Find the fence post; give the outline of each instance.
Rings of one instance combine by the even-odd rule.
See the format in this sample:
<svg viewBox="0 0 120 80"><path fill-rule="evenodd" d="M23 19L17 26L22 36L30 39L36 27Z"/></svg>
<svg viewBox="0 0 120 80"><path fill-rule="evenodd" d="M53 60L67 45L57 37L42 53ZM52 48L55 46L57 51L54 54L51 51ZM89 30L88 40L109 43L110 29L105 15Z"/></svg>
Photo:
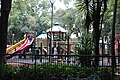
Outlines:
<svg viewBox="0 0 120 80"><path fill-rule="evenodd" d="M120 44L118 39L118 63L120 63L120 56L119 58L120 54Z"/></svg>
<svg viewBox="0 0 120 80"><path fill-rule="evenodd" d="M69 38L69 36L68 34L67 41L67 64L69 62L69 58L70 50Z"/></svg>
<svg viewBox="0 0 120 80"><path fill-rule="evenodd" d="M57 50L59 56L60 54L60 42L58 42L58 49ZM57 57L60 58L60 56Z"/></svg>
<svg viewBox="0 0 120 80"><path fill-rule="evenodd" d="M34 51L35 47L32 47L32 63L34 61L34 57L35 51L35 49Z"/></svg>
<svg viewBox="0 0 120 80"><path fill-rule="evenodd" d="M41 44L41 45L40 51L41 49L40 53L41 51L40 58L40 62L42 62L42 42Z"/></svg>
<svg viewBox="0 0 120 80"><path fill-rule="evenodd" d="M104 54L103 56L104 52L104 41L102 36L102 67L103 65L103 60Z"/></svg>
<svg viewBox="0 0 120 80"><path fill-rule="evenodd" d="M36 53L35 55L35 62L34 64L35 68L35 72L34 70L35 74L35 80L36 80Z"/></svg>

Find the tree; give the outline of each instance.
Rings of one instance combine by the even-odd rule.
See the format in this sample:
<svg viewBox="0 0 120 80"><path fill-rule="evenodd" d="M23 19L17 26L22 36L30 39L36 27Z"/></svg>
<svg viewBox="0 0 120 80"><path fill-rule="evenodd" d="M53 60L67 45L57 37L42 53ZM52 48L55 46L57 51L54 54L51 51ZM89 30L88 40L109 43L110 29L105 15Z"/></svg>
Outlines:
<svg viewBox="0 0 120 80"><path fill-rule="evenodd" d="M20 33L18 34L23 34L24 32L35 31L39 34L41 34L43 30L44 30L44 31L50 27L50 16L48 10L49 12L50 5L48 1L49 0L31 0L33 1L29 0L14 0L13 3L9 19L9 23L8 32L10 35L8 35L8 39L10 43L11 39L12 32L15 32L16 38L14 39L18 39L18 42L21 38L22 37L24 36L18 35L16 33L18 29Z"/></svg>
<svg viewBox="0 0 120 80"><path fill-rule="evenodd" d="M120 0L118 0L117 3L118 4L117 7L117 11L116 18L117 16L116 21L116 26L115 30L116 32L114 33L119 34L120 34L119 30L120 32Z"/></svg>
<svg viewBox="0 0 120 80"><path fill-rule="evenodd" d="M59 1L63 2L67 9L71 8L70 4L71 2L75 2L75 0L61 0Z"/></svg>
<svg viewBox="0 0 120 80"><path fill-rule="evenodd" d="M116 20L117 6L117 1L119 0L115 0L114 9L114 10L113 14L114 12L113 17L112 29L112 33L111 46L111 53L113 57L112 58L112 67L113 65L112 73L113 71L112 75L114 75L115 71L114 69L116 65L115 51L115 26ZM113 79L114 79L114 78L113 77Z"/></svg>
<svg viewBox="0 0 120 80"><path fill-rule="evenodd" d="M75 24L76 13L75 15L76 10L71 8L70 9L66 9L66 10L61 9L57 10L55 14L54 15L54 20L55 22L59 22L63 27L70 30L71 31L72 31L73 25L74 24Z"/></svg>
<svg viewBox="0 0 120 80"><path fill-rule="evenodd" d="M77 0L78 2L78 8L82 9L85 11L86 18L84 19L86 19L85 24L86 29L87 27L87 31L89 31L89 27L92 25L93 29L93 33L94 41L93 39L94 45L94 49L95 47L94 52L96 55L99 55L99 41L101 33L102 28L102 24L104 17L104 15L107 9L107 0ZM99 58L95 58L96 65L100 64L99 63ZM82 8L81 7L82 5Z"/></svg>
<svg viewBox="0 0 120 80"><path fill-rule="evenodd" d="M11 8L11 6L12 0L1 0L1 11L0 24L0 28L1 26L0 31L0 37L1 35L0 42L1 46L0 47L0 54L3 56L0 56L0 64L4 64L5 62L5 56L2 55L6 54L6 49L7 39L7 35L8 23L8 19Z"/></svg>
<svg viewBox="0 0 120 80"><path fill-rule="evenodd" d="M108 7L104 17L104 22L103 20L104 27L101 33L102 36L107 35L111 36L112 34L111 30L113 29L109 26L112 26L111 22L112 24L113 14L113 10L114 2L113 4L114 0L108 0L108 1L107 4L108 2ZM119 30L120 32L120 19L119 21L120 15L120 5L118 5L118 10L117 8L118 11L116 17L117 15L116 21L115 34L117 37L117 34L120 34ZM118 4L120 4L120 1L118 0Z"/></svg>

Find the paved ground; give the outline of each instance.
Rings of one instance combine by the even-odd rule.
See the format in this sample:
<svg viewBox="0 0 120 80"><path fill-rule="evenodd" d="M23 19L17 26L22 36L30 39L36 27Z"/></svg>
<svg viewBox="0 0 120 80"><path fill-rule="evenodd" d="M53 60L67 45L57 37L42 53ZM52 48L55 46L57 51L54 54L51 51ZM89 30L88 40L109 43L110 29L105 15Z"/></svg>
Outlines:
<svg viewBox="0 0 120 80"><path fill-rule="evenodd" d="M30 64L34 64L35 62L35 59L29 58L23 59L25 58L18 58L17 56L15 57L14 57L10 59L7 60L8 63L21 63ZM99 65L110 66L111 64L111 59L105 58L104 58L99 61ZM47 58L42 58L42 62L49 62L49 59ZM37 60L36 58L36 62L37 64L41 63L41 59L39 57ZM53 62L57 62L57 60L53 60ZM118 66L118 59L116 59L117 63ZM69 63L72 63L72 59L71 62ZM62 61L62 60L61 59L61 61ZM103 60L103 61L102 62L102 60ZM75 62L76 64L76 61Z"/></svg>
<svg viewBox="0 0 120 80"><path fill-rule="evenodd" d="M20 63L33 64L35 63L35 59L29 58L30 59L17 58L10 58L12 59L8 59L7 62L10 63ZM41 63L41 60L40 59L36 59L36 63ZM42 62L49 62L48 59L42 59Z"/></svg>

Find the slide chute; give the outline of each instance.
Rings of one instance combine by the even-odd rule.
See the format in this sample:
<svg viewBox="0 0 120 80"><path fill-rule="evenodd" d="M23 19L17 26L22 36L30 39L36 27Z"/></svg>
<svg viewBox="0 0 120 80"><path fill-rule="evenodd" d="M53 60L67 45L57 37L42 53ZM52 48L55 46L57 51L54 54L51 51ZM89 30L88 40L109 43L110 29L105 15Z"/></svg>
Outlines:
<svg viewBox="0 0 120 80"><path fill-rule="evenodd" d="M9 55L5 57L8 59L12 58L15 54L18 54L29 47L30 45L32 45L33 42L34 40L34 34L27 34L26 39L25 38L22 40L23 42L21 42L22 43L20 47L16 49L16 51L12 53L12 55ZM14 45L12 45L15 46L15 47L13 47L8 52L12 51L14 49L17 47L18 47L17 44ZM23 41L24 39L25 41ZM19 43L19 42L18 42ZM24 42L24 43L23 42ZM16 46L15 46L16 45ZM6 52L7 52L7 51Z"/></svg>

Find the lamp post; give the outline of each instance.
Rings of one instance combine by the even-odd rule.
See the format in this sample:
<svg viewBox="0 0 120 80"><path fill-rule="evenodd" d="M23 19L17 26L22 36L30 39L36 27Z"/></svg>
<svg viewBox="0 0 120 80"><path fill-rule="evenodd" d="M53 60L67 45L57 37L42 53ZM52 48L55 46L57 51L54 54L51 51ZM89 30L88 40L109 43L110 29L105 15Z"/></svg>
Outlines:
<svg viewBox="0 0 120 80"><path fill-rule="evenodd" d="M13 32L12 37L12 46L14 43L14 38L15 34Z"/></svg>
<svg viewBox="0 0 120 80"><path fill-rule="evenodd" d="M52 10L51 11L51 27L50 38L51 36L50 41L50 50L49 54L52 54L52 33L53 21L53 6L56 0L49 0L51 5ZM48 61L51 62L51 59Z"/></svg>

